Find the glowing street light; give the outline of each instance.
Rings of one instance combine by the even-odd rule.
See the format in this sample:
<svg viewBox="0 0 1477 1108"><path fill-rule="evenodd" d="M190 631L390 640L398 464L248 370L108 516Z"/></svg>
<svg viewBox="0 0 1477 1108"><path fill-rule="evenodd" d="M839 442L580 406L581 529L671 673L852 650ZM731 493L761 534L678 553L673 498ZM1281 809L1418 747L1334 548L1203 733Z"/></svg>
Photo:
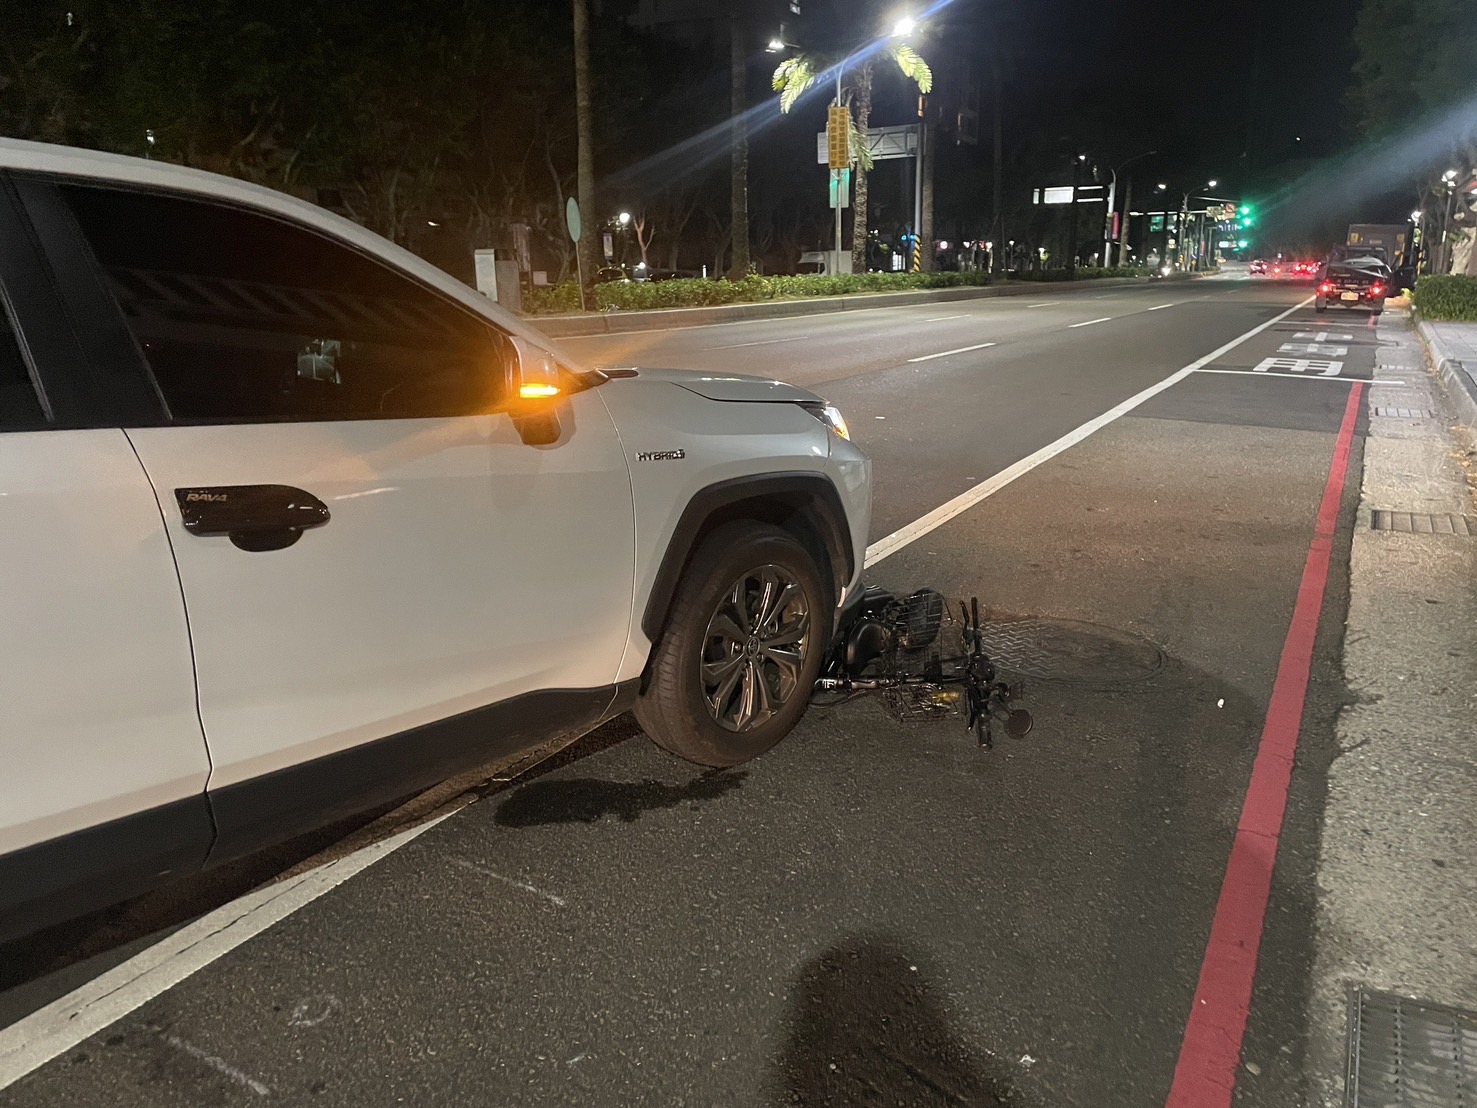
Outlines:
<svg viewBox="0 0 1477 1108"><path fill-rule="evenodd" d="M787 48L785 43L778 37L773 37L766 46L767 51L773 53L778 53L782 52Z"/></svg>
<svg viewBox="0 0 1477 1108"><path fill-rule="evenodd" d="M618 219L619 222L623 227L630 224L632 218L629 212L623 211L619 214Z"/></svg>
<svg viewBox="0 0 1477 1108"><path fill-rule="evenodd" d="M1423 213L1418 209L1412 212L1410 216L1410 220L1416 223L1420 223Z"/></svg>
<svg viewBox="0 0 1477 1108"><path fill-rule="evenodd" d="M915 32L917 25L916 19L909 15L904 15L898 19L894 25L892 33L893 37L907 37Z"/></svg>
<svg viewBox="0 0 1477 1108"><path fill-rule="evenodd" d="M1216 188L1218 185L1218 180L1212 179L1207 182L1207 187L1212 188Z"/></svg>

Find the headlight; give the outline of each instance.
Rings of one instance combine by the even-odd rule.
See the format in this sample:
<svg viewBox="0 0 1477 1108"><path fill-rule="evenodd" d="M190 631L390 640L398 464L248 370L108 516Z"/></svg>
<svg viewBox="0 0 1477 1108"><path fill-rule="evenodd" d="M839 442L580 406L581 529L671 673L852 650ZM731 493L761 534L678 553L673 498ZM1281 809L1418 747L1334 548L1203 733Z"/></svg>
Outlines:
<svg viewBox="0 0 1477 1108"><path fill-rule="evenodd" d="M803 407L811 414L841 438L849 440L849 431L846 421L838 408L829 404L807 404Z"/></svg>

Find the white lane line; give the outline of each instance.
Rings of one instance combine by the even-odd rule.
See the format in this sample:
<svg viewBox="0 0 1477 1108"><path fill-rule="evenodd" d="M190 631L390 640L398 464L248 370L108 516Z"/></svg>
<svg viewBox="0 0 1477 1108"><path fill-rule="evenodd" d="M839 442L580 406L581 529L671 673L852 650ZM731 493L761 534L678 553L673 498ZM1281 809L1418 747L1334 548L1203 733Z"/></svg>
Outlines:
<svg viewBox="0 0 1477 1108"><path fill-rule="evenodd" d="M871 567L936 529L1066 450L1245 342L1308 305L1310 298L1261 324L1074 430L886 537L868 547L864 566Z"/></svg>
<svg viewBox="0 0 1477 1108"><path fill-rule="evenodd" d="M1175 303L1171 303L1163 304L1145 309L1150 312L1155 311L1162 310L1169 307L1175 306Z"/></svg>
<svg viewBox="0 0 1477 1108"><path fill-rule="evenodd" d="M252 892L209 913L63 997L0 1030L0 1091L67 1051L416 838L459 810L460 804L431 819L319 867Z"/></svg>
<svg viewBox="0 0 1477 1108"><path fill-rule="evenodd" d="M992 342L980 344L908 359L909 364L916 363L992 347L998 344Z"/></svg>
<svg viewBox="0 0 1477 1108"><path fill-rule="evenodd" d="M1029 308L1036 308L1050 306L1054 306L1061 302L1041 302L1025 305Z"/></svg>
<svg viewBox="0 0 1477 1108"><path fill-rule="evenodd" d="M925 322L935 322L959 319L968 317L964 314L957 314L940 317L934 317L923 320Z"/></svg>
<svg viewBox="0 0 1477 1108"><path fill-rule="evenodd" d="M1074 329L1088 326L1103 322L1110 321L1113 317L1100 317L1100 318L1069 325L1069 328Z"/></svg>
<svg viewBox="0 0 1477 1108"><path fill-rule="evenodd" d="M564 898L544 891L532 885L503 875L473 862L462 859L451 859L454 865L499 881L548 901L560 907L568 906Z"/></svg>
<svg viewBox="0 0 1477 1108"><path fill-rule="evenodd" d="M212 1055L200 1048L174 1035L165 1035L163 1041L194 1058L214 1070L263 1097L269 1096L271 1091L270 1087L246 1074L217 1056Z"/></svg>
<svg viewBox="0 0 1477 1108"><path fill-rule="evenodd" d="M1393 382L1387 379L1367 379L1334 375L1315 375L1272 370L1264 371L1256 371L1233 369L1206 368L1196 371L1201 373L1248 376L1257 378L1274 376L1300 380L1321 380L1337 382L1365 381L1366 383L1379 385L1402 384L1404 382Z"/></svg>
<svg viewBox="0 0 1477 1108"><path fill-rule="evenodd" d="M721 345L703 349L714 350L722 350L798 341L815 337L811 335L803 335L789 337Z"/></svg>

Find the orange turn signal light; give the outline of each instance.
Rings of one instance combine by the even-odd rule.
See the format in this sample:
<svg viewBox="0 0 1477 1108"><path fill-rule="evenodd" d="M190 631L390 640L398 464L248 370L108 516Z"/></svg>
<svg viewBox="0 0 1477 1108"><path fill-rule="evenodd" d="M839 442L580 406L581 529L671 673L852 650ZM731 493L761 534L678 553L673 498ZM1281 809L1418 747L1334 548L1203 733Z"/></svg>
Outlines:
<svg viewBox="0 0 1477 1108"><path fill-rule="evenodd" d="M521 399L546 399L554 397L560 394L561 390L558 385L543 383L527 383L520 386L519 395Z"/></svg>

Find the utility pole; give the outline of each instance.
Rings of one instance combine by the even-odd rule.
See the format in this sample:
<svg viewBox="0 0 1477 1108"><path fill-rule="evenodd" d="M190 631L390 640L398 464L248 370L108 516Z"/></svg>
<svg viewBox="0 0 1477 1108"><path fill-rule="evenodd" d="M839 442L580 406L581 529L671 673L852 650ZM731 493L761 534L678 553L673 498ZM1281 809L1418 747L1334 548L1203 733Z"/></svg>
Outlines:
<svg viewBox="0 0 1477 1108"><path fill-rule="evenodd" d="M993 103L993 239L994 245L991 250L991 263L994 274L1004 274L1007 260L1005 259L1007 231L1003 213L1003 83L997 50L992 47L990 53L992 71Z"/></svg>
<svg viewBox="0 0 1477 1108"><path fill-rule="evenodd" d="M868 273L869 247L869 191L868 172L858 156L854 172L852 263L852 273ZM867 142L873 87L873 63L870 56L863 64L857 78L857 128L863 142Z"/></svg>
<svg viewBox="0 0 1477 1108"><path fill-rule="evenodd" d="M750 265L750 244L748 198L748 142L746 112L747 108L747 57L742 15L745 0L729 0L730 11L731 65L731 213L732 262L729 275L734 280L740 280L747 275Z"/></svg>
<svg viewBox="0 0 1477 1108"><path fill-rule="evenodd" d="M1073 174L1071 198L1069 209L1069 248L1068 271L1074 274L1077 266L1078 226L1078 217L1077 196L1079 187L1080 170L1086 159L1086 155L1079 155L1073 162Z"/></svg>

